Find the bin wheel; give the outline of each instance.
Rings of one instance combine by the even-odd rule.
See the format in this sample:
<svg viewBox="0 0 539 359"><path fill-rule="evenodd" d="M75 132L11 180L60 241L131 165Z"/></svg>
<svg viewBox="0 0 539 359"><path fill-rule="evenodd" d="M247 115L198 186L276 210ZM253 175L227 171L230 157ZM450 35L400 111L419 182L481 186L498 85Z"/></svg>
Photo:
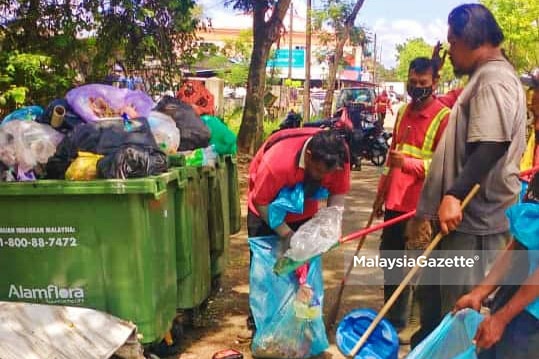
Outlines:
<svg viewBox="0 0 539 359"><path fill-rule="evenodd" d="M183 337L183 323L179 320L175 319L173 323L169 333L172 340L172 344L168 344L164 339L158 342L150 344L145 351L145 356L152 359L158 358L157 359L171 356L175 356L180 353L181 345L181 341Z"/></svg>

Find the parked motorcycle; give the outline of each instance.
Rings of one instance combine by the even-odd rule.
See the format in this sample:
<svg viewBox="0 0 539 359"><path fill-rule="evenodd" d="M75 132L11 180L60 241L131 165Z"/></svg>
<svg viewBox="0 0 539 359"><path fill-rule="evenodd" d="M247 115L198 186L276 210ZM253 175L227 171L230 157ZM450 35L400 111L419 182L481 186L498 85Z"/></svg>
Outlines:
<svg viewBox="0 0 539 359"><path fill-rule="evenodd" d="M369 161L376 166L383 166L386 160L389 147L389 141L391 134L379 126L374 115L365 110L365 106L350 103L338 110L332 118L313 122L307 122L303 123L303 127L312 127L329 128L338 131L341 136L345 139L349 147L352 169L361 170L361 160L364 159ZM299 127L301 122L301 118L299 114L293 113L289 113L280 125L279 130Z"/></svg>

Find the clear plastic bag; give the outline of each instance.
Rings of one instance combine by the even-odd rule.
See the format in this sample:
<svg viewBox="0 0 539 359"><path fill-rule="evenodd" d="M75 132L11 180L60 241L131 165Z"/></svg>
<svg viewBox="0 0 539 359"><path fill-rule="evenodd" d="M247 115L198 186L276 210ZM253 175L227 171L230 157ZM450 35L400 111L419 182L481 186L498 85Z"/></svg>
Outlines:
<svg viewBox="0 0 539 359"><path fill-rule="evenodd" d="M291 239L290 248L285 252L284 256L297 261L304 261L317 255L324 253L337 243L340 238L342 233L341 226L344 207L331 206L331 207L321 208L313 218L301 226L294 234Z"/></svg>
<svg viewBox="0 0 539 359"><path fill-rule="evenodd" d="M311 260L306 282L313 289L307 304L298 297L298 282L294 273L283 276L276 275L272 270L279 254L279 238L275 236L249 238L249 244L252 254L252 260L250 270L250 289L249 300L256 326L256 330L251 349L254 356L260 358L305 358L320 354L329 347L322 315L322 306L324 293L321 264L321 258Z"/></svg>
<svg viewBox="0 0 539 359"><path fill-rule="evenodd" d="M28 172L34 168L38 163L43 164L47 163L48 159L55 154L56 148L64 136L49 126L31 121L14 120L5 124L0 127L0 160L9 166L17 166L19 172Z"/></svg>
<svg viewBox="0 0 539 359"><path fill-rule="evenodd" d="M157 144L161 150L167 154L175 154L179 148L180 142L180 132L172 118L166 114L156 111L151 111L148 117L149 126Z"/></svg>
<svg viewBox="0 0 539 359"><path fill-rule="evenodd" d="M471 309L464 309L453 315L452 313L447 314L437 328L415 348L406 358L409 359L477 359L476 348L472 341L479 326L484 317L479 313Z"/></svg>

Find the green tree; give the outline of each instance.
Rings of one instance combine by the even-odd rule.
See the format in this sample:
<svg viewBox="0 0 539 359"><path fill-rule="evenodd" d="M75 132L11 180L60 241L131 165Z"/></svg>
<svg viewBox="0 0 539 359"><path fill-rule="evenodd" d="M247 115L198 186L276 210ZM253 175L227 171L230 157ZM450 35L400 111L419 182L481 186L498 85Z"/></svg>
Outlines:
<svg viewBox="0 0 539 359"><path fill-rule="evenodd" d="M266 64L269 57L272 44L276 42L281 32L283 19L289 7L291 0L225 0L225 6L231 6L235 9L251 12L253 16L253 49L250 61L247 85L247 92L244 110L238 136L238 149L245 153L253 154L262 143L263 133L264 102L266 73Z"/></svg>
<svg viewBox="0 0 539 359"><path fill-rule="evenodd" d="M497 20L504 32L505 40L503 46L507 52L508 57L519 71L529 70L534 67L539 65L539 2L536 0L482 0L481 2L492 11Z"/></svg>
<svg viewBox="0 0 539 359"><path fill-rule="evenodd" d="M323 116L329 117L331 113L332 104L337 72L344 54L344 47L347 42L356 45L365 45L367 41L364 30L360 27L354 25L357 16L365 0L353 2L342 0L324 0L321 9L313 12L313 30L316 32L320 42L324 45L325 49L323 49L327 55L329 66L327 81L328 90L326 93L324 101Z"/></svg>
<svg viewBox="0 0 539 359"><path fill-rule="evenodd" d="M118 0L111 2L92 0L71 1L5 0L0 3L0 68L7 69L10 63L15 67L8 71L2 69L0 91L5 95L10 88L27 87L28 100L37 100L40 89L50 86L48 96L52 98L62 96L77 76L83 81L101 80L109 70L112 63L119 60L130 70L144 67L148 60L157 60L162 70L153 76L161 77L160 82L171 84L179 72L179 66L193 62L196 54L195 30L199 22L192 12L195 5L194 0L150 0L138 1ZM21 81L29 76L39 77L39 81L30 83ZM35 59L39 59L41 71L34 69ZM32 71L31 75L19 74L26 71ZM58 81L55 86L49 81Z"/></svg>
<svg viewBox="0 0 539 359"><path fill-rule="evenodd" d="M395 74L398 81L406 82L408 75L408 68L411 61L418 57L426 57L431 58L433 51L433 46L429 45L423 38L415 38L411 39L407 39L405 43L396 45L397 55L397 66L395 70ZM447 58L439 74L441 82L449 82L454 78L452 66L450 62ZM445 48L448 48L446 44Z"/></svg>

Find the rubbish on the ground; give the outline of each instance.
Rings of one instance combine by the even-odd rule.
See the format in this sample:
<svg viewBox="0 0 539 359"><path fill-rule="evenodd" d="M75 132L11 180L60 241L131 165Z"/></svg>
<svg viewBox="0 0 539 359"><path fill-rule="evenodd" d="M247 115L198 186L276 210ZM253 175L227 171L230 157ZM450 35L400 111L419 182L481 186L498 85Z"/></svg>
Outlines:
<svg viewBox="0 0 539 359"><path fill-rule="evenodd" d="M284 358L307 358L321 353L329 347L322 316L323 286L320 257L311 261L306 281L312 290L312 294L307 297L311 300L307 303L298 300L298 283L294 273L287 276L278 276L273 273L272 269L279 253L279 238L275 236L249 238L249 243L252 254L252 263L250 271L250 303L256 327L256 331L252 343L251 349L254 356L259 357Z"/></svg>
<svg viewBox="0 0 539 359"><path fill-rule="evenodd" d="M212 359L243 359L243 354L240 352L234 349L226 349L216 352L212 357Z"/></svg>
<svg viewBox="0 0 539 359"><path fill-rule="evenodd" d="M361 350L354 358L385 359L398 359L399 339L396 331L388 320L384 319L378 325L375 330ZM376 316L376 312L371 309L356 309L345 315L338 325L336 332L336 345L343 354L347 355L354 346L369 325Z"/></svg>
<svg viewBox="0 0 539 359"><path fill-rule="evenodd" d="M477 359L476 348L473 342L473 339L480 324L484 318L481 314L471 309L464 309L453 315L452 313L447 314L435 330L426 338L414 348L414 350L408 354L407 359L429 359L433 358L440 359Z"/></svg>
<svg viewBox="0 0 539 359"><path fill-rule="evenodd" d="M53 305L34 304L15 302L0 302L0 357L4 359L15 359L22 358L29 359L52 358L103 359L108 359L127 341L136 328L134 324L122 320L111 315L93 309Z"/></svg>
<svg viewBox="0 0 539 359"><path fill-rule="evenodd" d="M322 208L316 213L314 217L301 226L294 234L291 239L290 248L285 252L284 256L296 261L305 261L317 255L324 253L336 244L340 238L342 233L341 228L342 216L344 211L344 207L328 207Z"/></svg>

